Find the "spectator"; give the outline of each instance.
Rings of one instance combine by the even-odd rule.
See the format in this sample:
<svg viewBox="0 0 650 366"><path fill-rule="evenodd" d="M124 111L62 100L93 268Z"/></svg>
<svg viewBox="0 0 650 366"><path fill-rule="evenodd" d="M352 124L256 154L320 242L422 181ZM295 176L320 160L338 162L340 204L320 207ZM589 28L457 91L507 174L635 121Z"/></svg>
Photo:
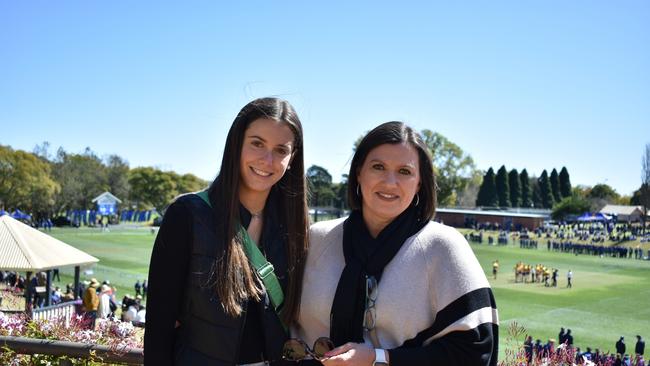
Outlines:
<svg viewBox="0 0 650 366"><path fill-rule="evenodd" d="M139 280L137 280L134 286L136 296L141 295L141 285Z"/></svg>
<svg viewBox="0 0 650 366"><path fill-rule="evenodd" d="M532 338L531 336L527 336L526 341L525 339L524 346L525 356L528 364L532 364L533 352L533 343Z"/></svg>
<svg viewBox="0 0 650 366"><path fill-rule="evenodd" d="M99 284L95 278L92 278L87 288L84 292L83 298L82 302L84 311L86 312L87 316L91 321L94 328L95 320L97 316L97 312L99 305L99 298L97 294L97 288Z"/></svg>
<svg viewBox="0 0 650 366"><path fill-rule="evenodd" d="M97 316L102 319L106 319L111 315L110 298L110 293L111 291L109 286L104 283L101 287L101 291L99 297L99 301L98 312Z"/></svg>
<svg viewBox="0 0 650 366"><path fill-rule="evenodd" d="M558 335L558 338L559 344L564 344L565 342L565 330L562 326Z"/></svg>
<svg viewBox="0 0 650 366"><path fill-rule="evenodd" d="M142 296L143 300L146 299L147 291L148 289L147 280L143 280L142 285Z"/></svg>
<svg viewBox="0 0 650 366"><path fill-rule="evenodd" d="M637 341L635 347L635 354L643 356L644 355L645 343L645 342L640 335L636 335L637 339Z"/></svg>
<svg viewBox="0 0 650 366"><path fill-rule="evenodd" d="M566 343L568 347L573 347L573 337L571 334L571 329L567 329L567 331L565 335L565 343Z"/></svg>
<svg viewBox="0 0 650 366"><path fill-rule="evenodd" d="M619 340L620 341L617 341L615 345L616 349L616 352L621 355L621 356L625 354L626 346L624 342L624 338L622 335Z"/></svg>

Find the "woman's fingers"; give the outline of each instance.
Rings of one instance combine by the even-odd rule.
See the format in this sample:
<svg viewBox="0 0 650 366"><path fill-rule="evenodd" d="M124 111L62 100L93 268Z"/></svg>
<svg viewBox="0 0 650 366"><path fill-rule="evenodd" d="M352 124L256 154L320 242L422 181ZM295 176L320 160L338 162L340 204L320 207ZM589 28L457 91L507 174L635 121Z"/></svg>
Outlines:
<svg viewBox="0 0 650 366"><path fill-rule="evenodd" d="M355 343L348 343L331 351L333 353L337 352L331 356L327 355L329 358L321 360L322 364L326 366L370 366L374 360L374 350L370 347L368 345Z"/></svg>
<svg viewBox="0 0 650 366"><path fill-rule="evenodd" d="M355 343L350 342L346 343L341 346L337 347L330 351L329 351L324 354L325 357L331 357L339 355L344 353L348 351L353 348L356 343Z"/></svg>

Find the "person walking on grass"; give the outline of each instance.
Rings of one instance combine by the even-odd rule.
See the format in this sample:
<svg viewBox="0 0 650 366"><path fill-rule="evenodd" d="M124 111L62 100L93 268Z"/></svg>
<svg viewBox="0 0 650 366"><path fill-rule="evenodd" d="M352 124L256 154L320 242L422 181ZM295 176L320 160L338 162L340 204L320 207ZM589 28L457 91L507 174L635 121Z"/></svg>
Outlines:
<svg viewBox="0 0 650 366"><path fill-rule="evenodd" d="M644 356L645 342L640 335L636 335L637 339L637 341L635 347L635 354L638 356Z"/></svg>
<svg viewBox="0 0 650 366"><path fill-rule="evenodd" d="M570 268L567 274L567 288L572 288L572 282L573 274L571 270Z"/></svg>

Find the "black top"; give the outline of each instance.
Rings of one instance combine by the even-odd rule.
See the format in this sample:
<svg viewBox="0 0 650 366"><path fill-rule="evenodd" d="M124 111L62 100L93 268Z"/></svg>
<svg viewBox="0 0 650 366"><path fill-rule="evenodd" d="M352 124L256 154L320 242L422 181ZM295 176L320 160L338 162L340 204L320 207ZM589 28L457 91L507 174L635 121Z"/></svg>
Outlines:
<svg viewBox="0 0 650 366"><path fill-rule="evenodd" d="M164 223L159 230L151 257L150 272L156 272L157 281L149 281L147 319L155 319L157 324L149 324L147 337L157 344L168 344L170 348L174 345L175 330L165 325L173 323L180 318L180 314L184 301L184 288L187 282L188 265L191 253L191 215L187 206L183 204L171 204L165 214ZM287 279L287 262L283 230L273 209L265 209L263 230L260 240L260 248L274 266L276 274L283 288L286 289ZM253 363L264 360L264 342L259 304L250 301L245 306L245 318L238 363ZM241 205L240 214L241 225L247 228L250 223L251 214ZM272 206L267 201L267 207Z"/></svg>

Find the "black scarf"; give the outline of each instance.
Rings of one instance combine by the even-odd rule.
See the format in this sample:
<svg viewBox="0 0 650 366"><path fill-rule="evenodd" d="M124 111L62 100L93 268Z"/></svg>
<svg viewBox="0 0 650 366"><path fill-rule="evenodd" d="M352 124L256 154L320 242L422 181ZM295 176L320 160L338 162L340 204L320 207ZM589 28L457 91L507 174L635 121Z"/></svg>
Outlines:
<svg viewBox="0 0 650 366"><path fill-rule="evenodd" d="M348 219L343 223L343 249L346 264L339 280L331 311L330 337L336 346L349 342L363 343L363 321L365 306L366 275L374 276L379 284L385 267L397 253L405 241L424 227L427 223L418 220L416 207L410 206L380 232L377 238L372 238L365 224L360 210L353 211Z"/></svg>

